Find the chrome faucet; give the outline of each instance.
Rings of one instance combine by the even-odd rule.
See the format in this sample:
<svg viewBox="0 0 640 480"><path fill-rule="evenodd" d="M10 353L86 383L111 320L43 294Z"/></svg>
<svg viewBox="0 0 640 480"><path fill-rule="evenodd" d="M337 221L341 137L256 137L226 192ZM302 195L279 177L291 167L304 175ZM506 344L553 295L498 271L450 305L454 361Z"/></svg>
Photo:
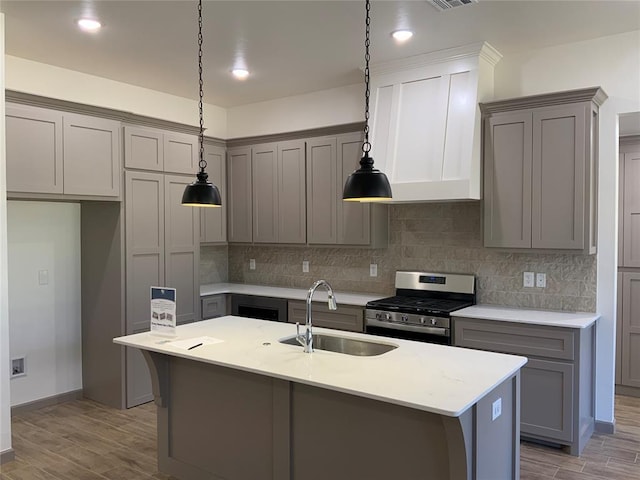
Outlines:
<svg viewBox="0 0 640 480"><path fill-rule="evenodd" d="M329 283L324 280L317 280L308 291L306 302L306 313L305 322L306 330L304 334L300 334L299 327L299 323L296 323L296 339L304 348L304 353L313 353L312 314L312 298L315 291L320 285L324 286L327 291L328 297L328 308L331 310L336 310L337 306L334 294L332 288Z"/></svg>

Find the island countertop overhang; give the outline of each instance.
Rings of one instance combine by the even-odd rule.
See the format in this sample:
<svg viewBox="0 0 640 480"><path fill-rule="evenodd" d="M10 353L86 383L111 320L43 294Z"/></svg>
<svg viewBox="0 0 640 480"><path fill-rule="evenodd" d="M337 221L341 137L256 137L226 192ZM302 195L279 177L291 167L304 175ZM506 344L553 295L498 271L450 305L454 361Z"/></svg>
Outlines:
<svg viewBox="0 0 640 480"><path fill-rule="evenodd" d="M162 337L148 332L115 338L114 342L121 345L221 366L332 390L447 416L458 417L499 384L516 374L528 360L524 357L388 338L314 327L314 332L398 345L396 349L379 356L361 357L318 350L311 354L304 353L301 347L282 344L278 341L295 334L295 325L257 320L234 316L233 315L179 326L175 338ZM189 350L171 345L172 341L203 337L211 337L223 341L212 345L205 345Z"/></svg>

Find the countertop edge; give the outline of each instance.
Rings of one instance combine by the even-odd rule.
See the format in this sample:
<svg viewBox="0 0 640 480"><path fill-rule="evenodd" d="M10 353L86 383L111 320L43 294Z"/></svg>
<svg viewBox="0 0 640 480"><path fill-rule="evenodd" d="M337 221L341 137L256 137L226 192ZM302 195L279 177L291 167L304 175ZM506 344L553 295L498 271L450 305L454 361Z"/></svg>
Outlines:
<svg viewBox="0 0 640 480"><path fill-rule="evenodd" d="M600 314L592 312L575 312L544 310L513 307L506 307L495 305L479 304L456 311L452 313L452 317L461 317L473 319L529 324L534 325L559 327L564 328L583 329L588 328L599 320Z"/></svg>

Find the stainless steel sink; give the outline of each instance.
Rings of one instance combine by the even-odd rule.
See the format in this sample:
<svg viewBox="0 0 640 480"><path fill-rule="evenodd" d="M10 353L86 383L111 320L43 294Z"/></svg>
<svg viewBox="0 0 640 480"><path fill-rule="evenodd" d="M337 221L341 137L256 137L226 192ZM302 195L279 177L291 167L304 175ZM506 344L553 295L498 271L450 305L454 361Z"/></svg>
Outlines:
<svg viewBox="0 0 640 480"><path fill-rule="evenodd" d="M344 337L321 334L313 334L313 348L316 350L323 350L357 356L375 356L380 355L397 348L397 345L367 341ZM280 340L283 344L300 346L294 335Z"/></svg>

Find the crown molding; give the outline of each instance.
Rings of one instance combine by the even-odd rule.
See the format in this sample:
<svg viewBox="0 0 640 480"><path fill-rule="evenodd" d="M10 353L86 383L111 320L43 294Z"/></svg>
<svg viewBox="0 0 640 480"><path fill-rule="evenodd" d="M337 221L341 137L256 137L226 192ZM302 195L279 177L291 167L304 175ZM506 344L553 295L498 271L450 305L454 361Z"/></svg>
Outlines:
<svg viewBox="0 0 640 480"><path fill-rule="evenodd" d="M480 104L481 111L485 114L491 114L501 112L531 108L545 107L580 102L591 102L600 107L608 97L601 87L591 87L589 88L581 89L550 93L495 101Z"/></svg>
<svg viewBox="0 0 640 480"><path fill-rule="evenodd" d="M226 140L226 146L230 148L266 143L303 139L313 137L317 137L357 132L363 130L364 126L364 122L356 122L352 123L304 130L259 136L242 137Z"/></svg>

